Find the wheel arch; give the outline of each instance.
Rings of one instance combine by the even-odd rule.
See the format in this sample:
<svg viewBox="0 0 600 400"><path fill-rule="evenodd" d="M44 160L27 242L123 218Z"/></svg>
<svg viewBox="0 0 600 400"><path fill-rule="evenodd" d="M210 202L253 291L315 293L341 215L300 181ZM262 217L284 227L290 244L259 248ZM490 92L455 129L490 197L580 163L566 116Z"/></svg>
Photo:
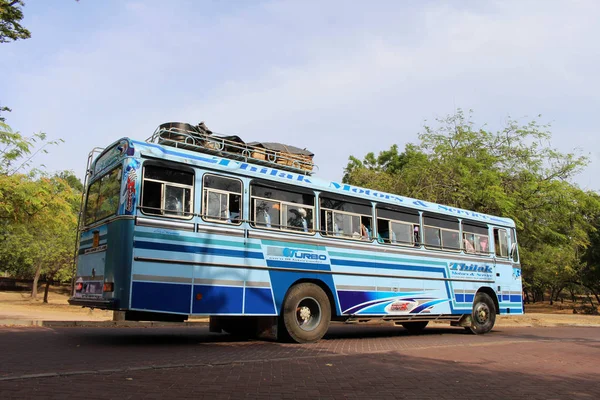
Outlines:
<svg viewBox="0 0 600 400"><path fill-rule="evenodd" d="M500 311L499 302L497 296L493 289L490 287L482 287L478 289L477 293L485 293L490 296L490 297L494 303L496 314L496 315L500 315Z"/></svg>
<svg viewBox="0 0 600 400"><path fill-rule="evenodd" d="M302 278L295 281L290 285L285 294L284 299L288 296L288 294L293 287L299 284L304 283L311 283L316 285L320 287L324 291L328 298L330 305L331 314L330 318L333 319L337 316L337 307L335 299L332 291L330 287L326 283L321 280L317 279L306 278ZM280 315L282 314L282 310L280 308ZM283 304L279 307L283 308Z"/></svg>

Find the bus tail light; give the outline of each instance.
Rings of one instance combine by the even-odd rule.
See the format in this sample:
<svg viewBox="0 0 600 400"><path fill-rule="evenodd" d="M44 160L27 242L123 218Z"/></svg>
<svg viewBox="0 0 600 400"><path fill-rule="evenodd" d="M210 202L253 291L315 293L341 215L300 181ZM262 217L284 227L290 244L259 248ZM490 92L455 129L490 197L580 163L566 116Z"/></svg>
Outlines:
<svg viewBox="0 0 600 400"><path fill-rule="evenodd" d="M114 290L114 283L112 282L105 282L103 286L103 292L113 292Z"/></svg>

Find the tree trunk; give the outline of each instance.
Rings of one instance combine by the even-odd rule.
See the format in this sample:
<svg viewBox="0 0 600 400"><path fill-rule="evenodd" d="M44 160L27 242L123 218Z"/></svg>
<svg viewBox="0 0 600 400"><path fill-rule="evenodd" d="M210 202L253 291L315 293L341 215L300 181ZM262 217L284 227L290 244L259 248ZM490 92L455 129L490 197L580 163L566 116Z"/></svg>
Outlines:
<svg viewBox="0 0 600 400"><path fill-rule="evenodd" d="M552 288L550 294L550 300L549 304L552 305L553 305L554 300L554 296L555 290L556 289Z"/></svg>
<svg viewBox="0 0 600 400"><path fill-rule="evenodd" d="M31 298L37 298L37 296L38 282L41 274L42 268L42 264L41 262L37 265L32 287Z"/></svg>
<svg viewBox="0 0 600 400"><path fill-rule="evenodd" d="M559 301L559 298L561 294L564 289L564 287L563 287L559 289L558 290L555 296L555 301ZM561 297L561 303L563 302Z"/></svg>
<svg viewBox="0 0 600 400"><path fill-rule="evenodd" d="M48 303L48 295L50 283L50 279L48 276L46 279L46 283L44 293L43 303Z"/></svg>
<svg viewBox="0 0 600 400"><path fill-rule="evenodd" d="M573 304L575 304L576 300L575 295L573 288L569 288L569 290Z"/></svg>

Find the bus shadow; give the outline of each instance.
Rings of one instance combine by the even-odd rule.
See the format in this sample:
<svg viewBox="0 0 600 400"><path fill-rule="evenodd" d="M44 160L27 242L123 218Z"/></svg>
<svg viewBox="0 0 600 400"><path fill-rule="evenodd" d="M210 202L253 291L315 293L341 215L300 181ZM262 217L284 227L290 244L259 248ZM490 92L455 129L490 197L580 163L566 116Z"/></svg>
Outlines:
<svg viewBox="0 0 600 400"><path fill-rule="evenodd" d="M409 337L418 336L428 336L445 334L462 335L469 335L470 333L463 328L458 327L442 326L435 325L426 328L418 334L411 334L401 326L396 326L389 324L359 324L355 325L337 323L331 325L327 333L324 338L325 340L332 339L347 339L370 338L396 337L403 336Z"/></svg>

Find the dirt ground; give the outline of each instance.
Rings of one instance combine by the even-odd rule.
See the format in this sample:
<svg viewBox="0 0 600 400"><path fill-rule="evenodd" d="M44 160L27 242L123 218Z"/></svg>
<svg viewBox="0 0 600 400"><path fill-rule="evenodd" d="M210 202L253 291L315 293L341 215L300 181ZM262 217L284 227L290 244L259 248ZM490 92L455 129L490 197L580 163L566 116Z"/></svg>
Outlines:
<svg viewBox="0 0 600 400"><path fill-rule="evenodd" d="M113 316L112 311L94 310L69 305L67 301L69 296L53 290L49 293L49 303L43 303L43 292L38 295L38 299L31 299L29 292L20 292L0 291L0 324L26 320L39 321L111 321ZM507 315L497 316L496 327L509 326L596 326L600 325L600 315L586 315L579 313L573 314L573 304L561 303L556 303L552 306L545 302L525 305L525 315Z"/></svg>
<svg viewBox="0 0 600 400"><path fill-rule="evenodd" d="M94 310L69 305L67 301L69 296L62 294L50 292L48 304L43 303L43 292L39 294L37 299L32 299L29 292L12 292L8 291L4 292L0 291L0 320L34 320L57 321L101 321L112 320L112 311Z"/></svg>

